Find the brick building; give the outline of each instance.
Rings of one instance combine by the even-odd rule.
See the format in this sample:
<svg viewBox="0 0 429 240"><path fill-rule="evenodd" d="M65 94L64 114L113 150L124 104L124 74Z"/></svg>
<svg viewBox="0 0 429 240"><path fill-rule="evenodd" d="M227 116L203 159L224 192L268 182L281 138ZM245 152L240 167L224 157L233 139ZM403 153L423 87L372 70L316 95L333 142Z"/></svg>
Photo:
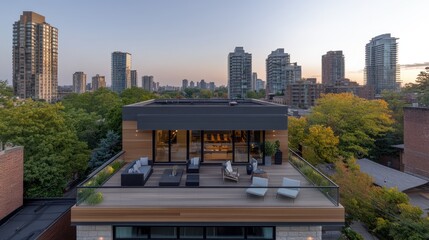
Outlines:
<svg viewBox="0 0 429 240"><path fill-rule="evenodd" d="M14 211L23 205L23 147L14 147L1 151L0 152L0 220L7 216Z"/></svg>
<svg viewBox="0 0 429 240"><path fill-rule="evenodd" d="M404 153L403 157L404 171L427 178L429 178L429 112L429 108L405 107L404 110Z"/></svg>
<svg viewBox="0 0 429 240"><path fill-rule="evenodd" d="M325 85L325 87L324 91L326 94L331 93L352 93L356 96L370 100L373 100L375 97L375 90L374 86L370 85L360 85L356 82L352 81L349 81L351 80L346 78L331 84Z"/></svg>

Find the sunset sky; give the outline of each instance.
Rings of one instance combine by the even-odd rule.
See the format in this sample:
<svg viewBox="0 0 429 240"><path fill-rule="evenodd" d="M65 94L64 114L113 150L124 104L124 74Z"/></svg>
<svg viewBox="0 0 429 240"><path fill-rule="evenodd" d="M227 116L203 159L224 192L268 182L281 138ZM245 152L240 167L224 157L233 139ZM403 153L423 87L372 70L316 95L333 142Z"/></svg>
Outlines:
<svg viewBox="0 0 429 240"><path fill-rule="evenodd" d="M405 83L414 81L416 76L425 66L429 66L429 38L427 14L429 7L429 1L370 0L348 1L311 0L296 1L226 0L182 0L178 1L156 0L151 1L135 0L118 1L114 0L75 0L71 1L45 0L21 0L0 2L0 79L12 80L12 25L24 11L34 11L46 17L46 21L59 29L59 85L72 85L72 73L79 71L86 72L88 80L97 73L106 76L107 84L111 84L110 62L112 51L125 51L132 54L132 65L138 72L140 87L142 75L151 75L162 85L180 86L182 79L214 81L218 85L227 85L227 55L237 46L243 46L246 52L252 53L253 71L258 73L259 78L265 80L265 58L275 49L283 47L293 61L302 66L302 77L316 77L321 82L321 56L331 50L342 50L345 56L346 77L363 84L363 73L365 54L365 45L372 38L383 33L391 33L393 37L399 38L399 64L404 65L401 69L401 79Z"/></svg>

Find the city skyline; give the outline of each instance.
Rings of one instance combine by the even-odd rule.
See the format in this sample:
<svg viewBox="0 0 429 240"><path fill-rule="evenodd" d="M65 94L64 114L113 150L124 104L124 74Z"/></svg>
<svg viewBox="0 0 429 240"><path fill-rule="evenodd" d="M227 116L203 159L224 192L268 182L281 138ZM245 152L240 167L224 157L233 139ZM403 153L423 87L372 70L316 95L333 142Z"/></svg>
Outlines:
<svg viewBox="0 0 429 240"><path fill-rule="evenodd" d="M265 81L265 60L272 50L283 47L302 67L302 77L307 78L315 77L321 83L321 56L327 52L341 50L345 57L345 77L362 84L364 79L365 55L365 45L375 36L387 33L399 38L398 63L402 65L400 78L404 84L415 80L417 74L429 65L429 49L423 42L429 36L426 32L414 26L423 20L425 6L429 6L427 1L410 1L406 3L398 1L364 1L352 2L326 1L322 2L310 1L295 3L284 1L270 1L262 3L257 1L210 1L202 2L194 1L166 2L131 1L125 5L112 1L94 2L76 1L69 3L58 3L54 1L43 0L39 2L22 1L4 4L5 13L0 16L0 35L3 43L0 47L0 79L6 79L12 84L12 25L23 11L33 11L46 17L47 22L59 29L59 85L71 85L73 72L82 71L91 76L98 74L106 76L106 83L111 86L110 56L113 51L129 52L133 57L133 69L137 70L140 76L153 75L161 84L179 86L184 78L194 82L204 79L208 82L214 81L218 86L227 84L227 54L237 46L241 46L253 55L252 68ZM80 12L77 18L74 12Z"/></svg>

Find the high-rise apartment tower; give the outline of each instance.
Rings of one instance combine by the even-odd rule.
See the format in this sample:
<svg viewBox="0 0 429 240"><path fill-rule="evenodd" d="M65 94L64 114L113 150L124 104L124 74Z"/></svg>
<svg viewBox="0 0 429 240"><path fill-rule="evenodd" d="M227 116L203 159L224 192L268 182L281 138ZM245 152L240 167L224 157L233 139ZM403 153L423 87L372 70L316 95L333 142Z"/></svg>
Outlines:
<svg viewBox="0 0 429 240"><path fill-rule="evenodd" d="M252 71L252 55L244 51L243 47L236 47L234 52L229 53L228 58L228 97L232 99L237 98L246 98L247 92L251 91Z"/></svg>
<svg viewBox="0 0 429 240"><path fill-rule="evenodd" d="M96 76L92 77L92 91L95 91L99 89L100 88L105 88L106 86L105 76L100 76L98 73Z"/></svg>
<svg viewBox="0 0 429 240"><path fill-rule="evenodd" d="M285 53L283 47L271 52L271 53L266 60L267 87L267 89L270 93L282 93L287 85L301 80L301 66L297 65L297 63L290 63L290 57L288 53Z"/></svg>
<svg viewBox="0 0 429 240"><path fill-rule="evenodd" d="M380 94L383 90L394 90L398 88L400 84L400 68L398 64L398 47L397 38L391 37L391 34L384 34L375 37L366 45L365 58L365 84L374 86L376 94Z"/></svg>
<svg viewBox="0 0 429 240"><path fill-rule="evenodd" d="M338 81L342 81L345 77L345 69L344 56L342 51L329 51L324 55L322 57L322 84L333 85Z"/></svg>
<svg viewBox="0 0 429 240"><path fill-rule="evenodd" d="M131 54L126 52L119 52L117 51L112 53L111 73L112 77L111 76L112 82L112 91L119 93L123 91L124 89L132 87L131 86Z"/></svg>
<svg viewBox="0 0 429 240"><path fill-rule="evenodd" d="M57 99L58 77L58 29L45 22L45 17L36 13L28 11L24 11L19 20L13 24L13 84L14 94L21 98L43 99L50 102Z"/></svg>
<svg viewBox="0 0 429 240"><path fill-rule="evenodd" d="M86 90L86 79L87 77L85 73L83 72L75 72L73 75L73 92L76 93L80 94L85 92Z"/></svg>
<svg viewBox="0 0 429 240"><path fill-rule="evenodd" d="M149 92L153 92L154 88L153 76L147 76L147 75L142 77L142 85L143 89L149 91Z"/></svg>
<svg viewBox="0 0 429 240"><path fill-rule="evenodd" d="M138 77L137 70L131 70L131 87L137 87L137 81Z"/></svg>

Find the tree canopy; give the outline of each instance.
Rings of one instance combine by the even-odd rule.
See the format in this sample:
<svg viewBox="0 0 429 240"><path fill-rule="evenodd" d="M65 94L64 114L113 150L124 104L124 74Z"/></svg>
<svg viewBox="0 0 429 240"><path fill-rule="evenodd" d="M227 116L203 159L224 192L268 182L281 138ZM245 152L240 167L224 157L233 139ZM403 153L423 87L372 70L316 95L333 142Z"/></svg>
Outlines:
<svg viewBox="0 0 429 240"><path fill-rule="evenodd" d="M61 104L51 104L44 102L35 102L31 100L27 100L12 107L0 108L0 141L6 142L10 142L16 145L24 146L24 188L26 197L56 197L60 196L68 181L73 180L77 174L83 173L86 170L89 153L86 143L79 141L74 128L67 121Z"/></svg>
<svg viewBox="0 0 429 240"><path fill-rule="evenodd" d="M425 67L425 71L421 71L418 75L416 79L416 83L410 83L406 85L405 90L408 92L413 92L417 94L417 99L419 104L423 106L429 106L429 67Z"/></svg>
<svg viewBox="0 0 429 240"><path fill-rule="evenodd" d="M349 93L343 93L339 94L327 94L318 99L314 108L308 118L309 125L320 125L331 128L335 135L339 137L339 149L343 155L366 156L370 150L374 145L375 140L391 130L393 122L387 104L384 100L368 100L357 97Z"/></svg>

